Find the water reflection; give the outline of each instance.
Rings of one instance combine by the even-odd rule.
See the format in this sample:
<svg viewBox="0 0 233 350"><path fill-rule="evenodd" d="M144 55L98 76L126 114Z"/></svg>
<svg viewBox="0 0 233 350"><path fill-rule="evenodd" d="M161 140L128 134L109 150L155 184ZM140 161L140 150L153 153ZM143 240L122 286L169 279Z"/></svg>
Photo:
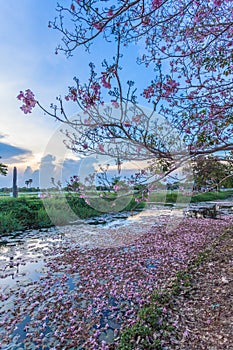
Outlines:
<svg viewBox="0 0 233 350"><path fill-rule="evenodd" d="M159 207L153 205L142 211L136 212L137 211L114 214L105 214L99 218L85 220L81 220L71 225L60 227L38 230L29 230L19 234L11 235L0 238L0 291L4 292L8 289L17 285L20 283L26 286L31 283L38 281L46 270L45 263L47 261L56 254L56 250L61 246L70 246L73 244L77 244L84 249L92 248L97 246L105 248L109 246L119 246L122 242L122 236L125 236L125 242L133 241L142 230L142 224L144 229L149 228L154 224L158 225L165 221L167 216L173 215L182 216L182 210L169 207ZM70 281L71 289L73 283Z"/></svg>

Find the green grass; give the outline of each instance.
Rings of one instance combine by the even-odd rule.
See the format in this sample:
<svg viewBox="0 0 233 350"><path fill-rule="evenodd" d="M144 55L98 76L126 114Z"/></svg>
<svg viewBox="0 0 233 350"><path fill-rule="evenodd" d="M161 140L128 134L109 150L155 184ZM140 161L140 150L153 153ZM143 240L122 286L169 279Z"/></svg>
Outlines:
<svg viewBox="0 0 233 350"><path fill-rule="evenodd" d="M177 202L182 203L186 203L190 202L190 196L188 196L181 193L183 192L174 191L170 192L170 191L162 191L160 192L155 192L151 194L150 193L149 200L150 202L161 203L161 204L166 203L175 203Z"/></svg>
<svg viewBox="0 0 233 350"><path fill-rule="evenodd" d="M30 229L36 229L44 227L50 227L56 225L65 225L78 219L83 219L98 216L104 214L99 210L93 208L85 202L85 200L76 195L64 197L54 196L50 198L41 199L37 197L27 198L29 197L10 198L0 197L0 235L7 234L13 231L16 231ZM145 203L136 203L134 199L129 200L127 206L122 203L122 210L131 210L145 206ZM98 204L94 207L98 208ZM112 197L109 201L113 200Z"/></svg>
<svg viewBox="0 0 233 350"><path fill-rule="evenodd" d="M43 204L41 200L37 198L36 199L16 198L0 198L0 234L8 233L17 230L25 230L31 228L38 228L42 227L38 219L38 213L44 210ZM43 226L52 226L51 222L47 219Z"/></svg>
<svg viewBox="0 0 233 350"><path fill-rule="evenodd" d="M206 201L221 200L226 199L231 196L233 195L233 191L228 190L230 191L216 192L209 192L201 193L197 194L192 197L191 202L197 202Z"/></svg>
<svg viewBox="0 0 233 350"><path fill-rule="evenodd" d="M182 192L174 191L170 193L166 192L167 191L161 192L155 192L150 195L149 200L150 202L161 203L187 203L190 201L191 203L207 201L218 200L227 199L228 197L233 195L233 191L229 190L230 191L216 192L211 192L199 193L192 196L193 197L182 194Z"/></svg>
<svg viewBox="0 0 233 350"><path fill-rule="evenodd" d="M63 198L56 196L42 200L34 196L30 197L26 196L25 197L13 198L0 197L0 235L19 230L33 229L45 227L50 227L56 225L65 225L77 219L83 219L101 215L107 209L110 213L111 205L116 198L113 195L105 199L95 198L95 208L93 208L77 195L73 194ZM176 191L169 193L165 192L155 192L151 194L149 201L160 203L188 203L190 198ZM197 194L191 198L191 202L207 201L214 200L221 200L233 195L233 191L226 191L222 192L209 192ZM117 208L128 211L145 207L145 202L136 203L134 198L121 197L117 199ZM116 211L113 206L112 211Z"/></svg>

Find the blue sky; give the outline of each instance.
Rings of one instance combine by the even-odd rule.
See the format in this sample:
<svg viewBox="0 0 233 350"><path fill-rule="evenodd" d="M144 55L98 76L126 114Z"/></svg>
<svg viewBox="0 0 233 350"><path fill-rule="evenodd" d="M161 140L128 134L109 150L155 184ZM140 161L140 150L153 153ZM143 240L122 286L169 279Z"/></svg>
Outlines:
<svg viewBox="0 0 233 350"><path fill-rule="evenodd" d="M0 22L0 41L1 45L0 68L0 102L1 106L0 153L3 162L9 165L9 179L0 177L0 187L6 185L10 180L12 166L16 165L20 171L29 166L34 170L38 168L46 146L53 134L59 126L57 122L43 115L38 108L28 117L19 110L20 104L16 97L20 91L29 88L35 92L37 98L46 106L53 102L58 94L64 95L67 90L67 86L72 84L73 75L80 75L83 80L88 71L82 64L82 54L77 58L68 60L64 55L54 55L56 45L59 43L60 36L55 31L48 28L48 22L54 18L56 14L55 10L57 1L22 0L22 1L9 0L1 3Z"/></svg>
<svg viewBox="0 0 233 350"><path fill-rule="evenodd" d="M29 115L24 115L20 110L20 104L16 97L20 90L30 89L35 93L36 97L44 106L48 106L55 101L55 96L66 94L68 85L72 85L73 76L77 76L83 81L87 80L89 71L88 62L95 60L96 65L99 66L106 53L109 53L110 57L114 55L113 45L109 44L107 51L100 38L94 48L90 56L81 49L72 58L68 59L62 54L55 55L55 48L61 38L59 33L48 28L48 22L56 16L56 8L57 0L42 1L38 0L10 0L1 2L0 21L0 41L1 45L0 66L0 94L1 116L0 139L0 154L3 162L9 166L9 175L6 177L0 176L0 187L11 186L11 177L12 167L16 165L21 176L27 167L27 175L39 169L41 158L46 157L46 149L50 139L61 126L51 118L45 117L38 107ZM134 79L138 78L141 68L135 65L132 58L140 51L140 46L128 49L125 60L127 68L128 79ZM151 81L149 69L146 76L141 74L140 82ZM67 153L65 157L69 160L72 156ZM71 2L62 0L68 6ZM70 113L76 112L71 107ZM73 164L71 159L72 170L73 172Z"/></svg>

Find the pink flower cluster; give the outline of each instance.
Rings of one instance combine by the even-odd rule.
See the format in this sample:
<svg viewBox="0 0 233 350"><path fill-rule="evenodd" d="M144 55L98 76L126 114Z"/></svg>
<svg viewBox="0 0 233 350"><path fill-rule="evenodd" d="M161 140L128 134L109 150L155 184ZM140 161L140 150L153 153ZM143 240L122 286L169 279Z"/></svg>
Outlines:
<svg viewBox="0 0 233 350"><path fill-rule="evenodd" d="M164 96L164 97L168 97L174 93L177 92L177 89L179 85L180 84L175 81L175 80L168 78L166 82L163 86L164 91L165 89Z"/></svg>
<svg viewBox="0 0 233 350"><path fill-rule="evenodd" d="M121 187L117 185L114 185L113 188L114 192L117 192Z"/></svg>
<svg viewBox="0 0 233 350"><path fill-rule="evenodd" d="M161 6L163 1L161 0L152 0L152 9L156 9Z"/></svg>
<svg viewBox="0 0 233 350"><path fill-rule="evenodd" d="M70 90L69 95L66 95L65 98L67 101L72 100L70 101L76 102L77 100L77 89L73 88L68 89Z"/></svg>
<svg viewBox="0 0 233 350"><path fill-rule="evenodd" d="M104 153L105 149L104 151L104 145L102 144L98 144L98 148L101 153Z"/></svg>
<svg viewBox="0 0 233 350"><path fill-rule="evenodd" d="M144 89L143 94L143 95L147 100L148 98L148 102L150 102L150 99L154 96L155 92L155 89L153 85L150 85L148 88Z"/></svg>
<svg viewBox="0 0 233 350"><path fill-rule="evenodd" d="M71 100L69 101L77 102L77 101L81 102L84 107L88 108L95 105L97 103L96 102L100 101L101 96L100 95L100 86L98 83L94 82L88 87L86 86L77 88L73 87L69 87L69 94L65 96L65 100L67 101Z"/></svg>
<svg viewBox="0 0 233 350"><path fill-rule="evenodd" d="M120 105L119 104L116 100L111 100L111 102L113 106L113 107L118 108L119 108Z"/></svg>
<svg viewBox="0 0 233 350"><path fill-rule="evenodd" d="M103 24L100 22L94 22L93 25L94 28L101 31L103 27Z"/></svg>
<svg viewBox="0 0 233 350"><path fill-rule="evenodd" d="M20 108L25 114L33 112L32 111L32 110L36 105L37 101L35 99L33 92L29 89L27 89L24 94L23 90L22 92L21 90L19 94L16 98L23 101L23 105Z"/></svg>
<svg viewBox="0 0 233 350"><path fill-rule="evenodd" d="M111 88L110 79L106 73L104 73L101 78L101 82L104 87L109 89ZM108 81L107 79L108 77Z"/></svg>
<svg viewBox="0 0 233 350"><path fill-rule="evenodd" d="M70 177L70 182L69 182L67 187L68 191L80 192L81 189L80 184L80 180L78 176L75 175Z"/></svg>
<svg viewBox="0 0 233 350"><path fill-rule="evenodd" d="M214 0L214 5L217 6L221 6L223 1L221 0Z"/></svg>

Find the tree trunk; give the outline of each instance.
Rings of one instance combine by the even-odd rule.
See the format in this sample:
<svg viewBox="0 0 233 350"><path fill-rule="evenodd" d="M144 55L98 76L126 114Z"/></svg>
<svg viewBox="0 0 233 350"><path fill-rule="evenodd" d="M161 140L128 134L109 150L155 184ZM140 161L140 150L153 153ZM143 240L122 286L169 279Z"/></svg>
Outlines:
<svg viewBox="0 0 233 350"><path fill-rule="evenodd" d="M17 185L17 169L18 168L14 167L13 172L13 197L16 198L17 198L18 194Z"/></svg>

